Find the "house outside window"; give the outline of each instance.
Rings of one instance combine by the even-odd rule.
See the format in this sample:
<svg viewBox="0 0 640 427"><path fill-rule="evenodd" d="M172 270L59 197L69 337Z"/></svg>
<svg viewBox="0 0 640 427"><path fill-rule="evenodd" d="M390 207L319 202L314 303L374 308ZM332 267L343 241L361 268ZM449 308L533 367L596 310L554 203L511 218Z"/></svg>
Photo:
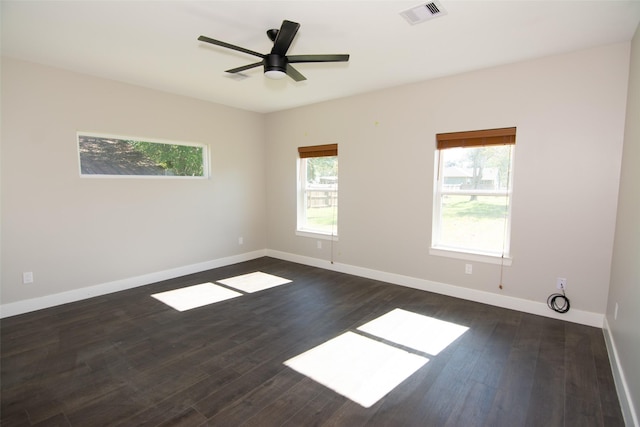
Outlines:
<svg viewBox="0 0 640 427"><path fill-rule="evenodd" d="M302 147L298 148L299 157L298 162L297 232L300 235L313 235L314 237L337 238L338 228L338 167L337 144Z"/></svg>
<svg viewBox="0 0 640 427"><path fill-rule="evenodd" d="M444 255L448 253L471 254L502 259L510 257L510 240L513 167L516 128L504 128L478 131L437 134L437 158L434 194L434 210L432 232L432 253Z"/></svg>

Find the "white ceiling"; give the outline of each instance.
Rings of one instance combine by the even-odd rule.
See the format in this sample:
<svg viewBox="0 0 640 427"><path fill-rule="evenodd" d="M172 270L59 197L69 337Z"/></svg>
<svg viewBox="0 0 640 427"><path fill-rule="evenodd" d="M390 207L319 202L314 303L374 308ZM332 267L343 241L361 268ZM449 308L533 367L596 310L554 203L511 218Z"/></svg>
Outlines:
<svg viewBox="0 0 640 427"><path fill-rule="evenodd" d="M421 4L417 1L188 1L50 1L2 1L2 55L13 57L258 112L272 112L365 92L517 61L630 40L640 21L640 1L479 1L439 0L448 14L412 27L398 12ZM298 83L290 79L275 81L264 77L261 66L245 72L246 78L238 78L223 71L255 62L257 57L197 41L198 36L203 35L263 53L270 52L272 43L265 34L268 28L279 28L284 18L302 24L288 54L349 53L351 57L348 63L316 64L296 64L296 68L309 79Z"/></svg>

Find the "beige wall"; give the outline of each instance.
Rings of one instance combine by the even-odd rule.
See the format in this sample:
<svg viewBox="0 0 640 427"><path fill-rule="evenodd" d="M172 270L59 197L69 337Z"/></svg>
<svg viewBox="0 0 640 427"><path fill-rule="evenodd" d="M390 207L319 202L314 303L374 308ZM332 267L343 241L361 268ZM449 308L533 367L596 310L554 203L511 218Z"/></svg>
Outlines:
<svg viewBox="0 0 640 427"><path fill-rule="evenodd" d="M332 250L335 262L544 303L548 295L555 291L556 276L568 278L568 295L575 310L604 314L606 308L620 168L629 62L629 42L443 78L267 115L268 246L273 250L306 257L330 259ZM504 269L505 290L499 291L500 268L496 265L473 262L473 275L464 274L466 261L430 255L435 133L517 126L513 212L512 245L513 265ZM339 143L340 179L339 242L317 249L315 239L296 236L296 146Z"/></svg>
<svg viewBox="0 0 640 427"><path fill-rule="evenodd" d="M24 62L2 58L2 304L69 291L217 259L266 247L265 226L264 146L263 141L264 119L262 115ZM204 143L210 146L212 178L207 180L102 179L79 178L76 134L78 130L112 134ZM21 284L24 271L33 271L35 282L29 285ZM239 236L244 237L244 245L237 244Z"/></svg>
<svg viewBox="0 0 640 427"><path fill-rule="evenodd" d="M2 304L169 269L265 248L314 258L329 259L332 250L335 262L544 303L555 287L556 276L568 277L568 292L575 310L605 313L612 253L628 74L629 43L625 43L464 74L333 101L264 116L91 77L8 59L3 60L2 129ZM475 262L472 276L464 274L465 261L429 255L435 132L517 126L512 239L513 265L504 270L504 290L498 290L499 266ZM211 144L213 177L208 181L83 179L78 176L76 130L202 142ZM332 249L327 241L320 250L315 240L295 235L296 146L339 142L340 146L340 237ZM28 286L20 284L22 271L34 271L36 282ZM238 236L245 238L245 246L238 246Z"/></svg>
<svg viewBox="0 0 640 427"><path fill-rule="evenodd" d="M640 55L640 26L632 42L631 49L631 61L621 174L611 278L606 315L610 336L615 344L617 361L626 378L626 383L623 388L619 371L617 379L619 394L626 394L629 402L625 415L628 425L632 425L631 412L635 413L635 422L638 426L638 412L640 408L640 369L638 369L640 358L640 276ZM618 305L617 319L615 315L615 306Z"/></svg>

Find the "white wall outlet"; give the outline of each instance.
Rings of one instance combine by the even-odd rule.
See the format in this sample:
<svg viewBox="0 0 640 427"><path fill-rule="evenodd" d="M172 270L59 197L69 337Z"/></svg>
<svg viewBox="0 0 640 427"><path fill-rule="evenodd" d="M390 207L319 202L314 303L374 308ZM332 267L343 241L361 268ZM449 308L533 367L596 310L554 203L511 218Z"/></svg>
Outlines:
<svg viewBox="0 0 640 427"><path fill-rule="evenodd" d="M472 274L472 270L473 270L472 264L465 264L465 274Z"/></svg>
<svg viewBox="0 0 640 427"><path fill-rule="evenodd" d="M23 284L29 284L34 282L34 279L33 272L23 272Z"/></svg>
<svg viewBox="0 0 640 427"><path fill-rule="evenodd" d="M242 236L238 238L238 243L239 245L243 245L244 241Z"/></svg>
<svg viewBox="0 0 640 427"><path fill-rule="evenodd" d="M558 290L566 290L567 284L567 280L566 278L558 277L556 282L556 286Z"/></svg>
<svg viewBox="0 0 640 427"><path fill-rule="evenodd" d="M322 249L322 241L318 240L317 243L317 249Z"/></svg>

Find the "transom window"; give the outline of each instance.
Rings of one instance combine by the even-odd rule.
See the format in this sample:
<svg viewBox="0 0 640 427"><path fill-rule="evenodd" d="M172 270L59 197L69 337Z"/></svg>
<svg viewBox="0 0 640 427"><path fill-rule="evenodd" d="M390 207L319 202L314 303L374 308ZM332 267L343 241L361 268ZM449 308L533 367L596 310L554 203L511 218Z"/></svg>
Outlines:
<svg viewBox="0 0 640 427"><path fill-rule="evenodd" d="M165 141L80 132L77 134L80 168L81 176L141 176L164 177L195 177L204 178L208 177L208 158L207 147L203 144Z"/></svg>
<svg viewBox="0 0 640 427"><path fill-rule="evenodd" d="M328 236L337 236L338 200L338 167L337 144L330 144L307 147L299 147L298 182L298 204L297 227L298 232L302 233L306 232Z"/></svg>
<svg viewBox="0 0 640 427"><path fill-rule="evenodd" d="M436 249L504 258L510 255L510 224L512 192L513 164L516 127L478 131L437 134L437 162L434 198L434 209L432 233L432 248Z"/></svg>

